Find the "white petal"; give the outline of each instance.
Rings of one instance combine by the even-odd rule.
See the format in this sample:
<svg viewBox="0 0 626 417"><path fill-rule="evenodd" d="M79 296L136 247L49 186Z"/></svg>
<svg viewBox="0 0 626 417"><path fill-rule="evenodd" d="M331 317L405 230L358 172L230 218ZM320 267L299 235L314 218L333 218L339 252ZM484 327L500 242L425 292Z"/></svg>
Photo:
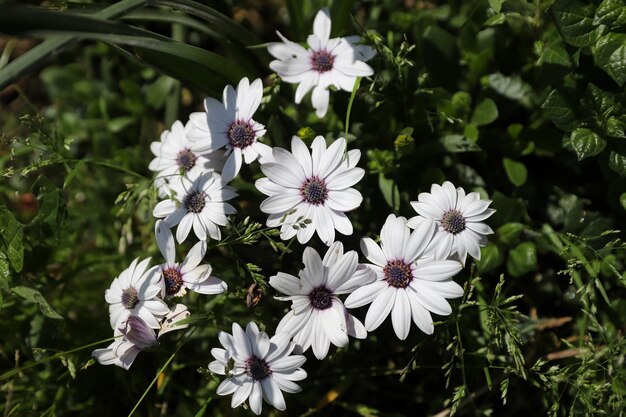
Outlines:
<svg viewBox="0 0 626 417"><path fill-rule="evenodd" d="M242 404L249 397L252 390L253 384L250 382L244 382L234 393L231 399L231 408L235 408Z"/></svg>
<svg viewBox="0 0 626 417"><path fill-rule="evenodd" d="M324 47L330 38L331 26L331 21L329 9L326 7L319 11L316 15L314 22L314 28L313 33L318 36L321 42L321 46Z"/></svg>
<svg viewBox="0 0 626 417"><path fill-rule="evenodd" d="M344 303L347 308L357 308L370 303L374 301L378 297L382 295L386 290L389 286L385 281L377 281L373 283L359 288L358 288L351 294L347 298Z"/></svg>
<svg viewBox="0 0 626 417"><path fill-rule="evenodd" d="M365 321L365 326L368 331L372 331L379 327L382 322L386 319L394 305L397 290L388 286L384 289L383 289L378 297L375 298L368 310Z"/></svg>
<svg viewBox="0 0 626 417"><path fill-rule="evenodd" d="M426 220L421 222L410 235L403 253L403 258L408 261L412 261L420 256L426 247L427 247L435 233L435 222L431 219L424 219Z"/></svg>
<svg viewBox="0 0 626 417"><path fill-rule="evenodd" d="M417 278L432 281L441 281L450 278L458 273L462 268L461 263L451 260L430 260L423 262L418 262L416 267L413 271L413 275Z"/></svg>
<svg viewBox="0 0 626 417"><path fill-rule="evenodd" d="M382 250L387 260L403 259L402 258L410 233L410 229L406 226L406 220L402 217L396 217L392 214L387 217L381 231L381 242Z"/></svg>
<svg viewBox="0 0 626 417"><path fill-rule="evenodd" d="M257 79L248 85L248 79L244 78L240 82L237 89L237 119L247 121L252 118L261 103L263 92L263 87L261 79Z"/></svg>
<svg viewBox="0 0 626 417"><path fill-rule="evenodd" d="M314 224L318 235L322 241L324 243L329 247L335 239L335 230L334 225L329 213L329 209L322 206L315 206L314 209Z"/></svg>
<svg viewBox="0 0 626 417"><path fill-rule="evenodd" d="M280 411L284 411L286 408L284 397L279 387L275 381L273 377L269 377L262 380L261 382L263 389L263 395L267 402Z"/></svg>
<svg viewBox="0 0 626 417"><path fill-rule="evenodd" d="M224 182L228 182L235 178L239 172L242 164L242 155L240 149L233 149L232 153L229 156L225 163L222 173L222 178Z"/></svg>
<svg viewBox="0 0 626 417"><path fill-rule="evenodd" d="M232 334L235 344L237 350L237 354L239 358L245 360L252 356L252 348L250 344L249 340L246 334L239 324L233 322L232 327Z"/></svg>
<svg viewBox="0 0 626 417"><path fill-rule="evenodd" d="M288 192L286 193L271 196L266 199L261 203L260 208L264 213L273 214L281 213L286 212L290 210L295 206L299 204L302 200L302 196L295 193Z"/></svg>
<svg viewBox="0 0 626 417"><path fill-rule="evenodd" d="M411 309L412 316L413 320L420 330L429 335L433 333L434 329L432 318L430 314L420 303L413 291L409 291L407 294L409 298Z"/></svg>
<svg viewBox="0 0 626 417"><path fill-rule="evenodd" d="M363 199L360 192L359 192L353 188L349 188L344 190L338 191L332 191L332 190L328 192L328 199L325 204L332 209L343 212L353 210L360 206Z"/></svg>
<svg viewBox="0 0 626 417"><path fill-rule="evenodd" d="M310 178L313 174L312 169L312 160L311 155L309 150L301 139L297 136L293 136L291 142L292 153L298 161L301 168L304 172L306 178Z"/></svg>
<svg viewBox="0 0 626 417"><path fill-rule="evenodd" d="M316 115L320 118L324 117L327 111L329 103L329 93L328 89L323 87L317 86L313 90L311 97L312 104L316 111Z"/></svg>
<svg viewBox="0 0 626 417"><path fill-rule="evenodd" d="M261 165L261 169L266 176L272 181L282 186L290 188L294 188L299 189L301 185L301 182L297 180L293 173L284 166L277 163L267 163Z"/></svg>
<svg viewBox="0 0 626 417"><path fill-rule="evenodd" d="M405 290L397 290L396 297L392 312L392 322L394 330L400 340L404 340L408 335L410 329L411 319L411 309L409 300Z"/></svg>
<svg viewBox="0 0 626 417"><path fill-rule="evenodd" d="M384 267L387 263L387 259L385 255L379 245L370 238L365 237L361 239L360 246L361 251L368 260L377 265Z"/></svg>
<svg viewBox="0 0 626 417"><path fill-rule="evenodd" d="M194 215L190 213L185 215L180 222L177 227L176 236L178 243L182 243L187 237L190 231L193 224L193 219Z"/></svg>
<svg viewBox="0 0 626 417"><path fill-rule="evenodd" d="M162 220L158 220L155 225L155 233L158 247L165 260L168 265L172 265L175 260L175 245L173 236L168 225L163 222Z"/></svg>
<svg viewBox="0 0 626 417"><path fill-rule="evenodd" d="M270 277L269 283L273 288L286 295L298 295L302 294L302 287L299 279L291 275L282 272L278 272L278 274L274 276Z"/></svg>

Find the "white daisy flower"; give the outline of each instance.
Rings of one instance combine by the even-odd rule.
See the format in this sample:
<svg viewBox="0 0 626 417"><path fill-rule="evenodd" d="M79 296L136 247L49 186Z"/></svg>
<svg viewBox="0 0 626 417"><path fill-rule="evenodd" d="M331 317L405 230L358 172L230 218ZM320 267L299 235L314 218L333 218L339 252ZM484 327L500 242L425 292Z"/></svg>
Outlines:
<svg viewBox="0 0 626 417"><path fill-rule="evenodd" d="M228 224L227 214L234 214L236 211L233 206L226 202L238 195L233 188L227 185L218 173L195 173L191 172L186 176L182 176L179 184L173 184L177 200L167 199L160 202L153 208L153 215L158 218L164 218L166 224L170 227L178 225L175 237L180 244L184 241L192 228L199 240L206 240L208 236L219 241L221 237L219 226L224 226Z"/></svg>
<svg viewBox="0 0 626 417"><path fill-rule="evenodd" d="M303 254L304 269L299 272L300 278L281 272L270 278L269 285L287 296L275 298L292 302L291 309L278 325L276 332L288 332L304 353L311 346L316 357L321 360L327 355L331 343L339 348L348 345L348 335L361 339L366 338L367 333L362 323L348 312L337 295L350 293L356 289L375 281L375 274L367 266L358 264L358 255L354 250L344 254L342 242L335 242L328 250L323 260L313 248L307 247Z"/></svg>
<svg viewBox="0 0 626 417"><path fill-rule="evenodd" d="M189 132L188 137L196 150L201 151L213 152L225 146L227 159L222 172L225 182L232 180L238 173L241 167L242 159L248 164L260 157L271 153L271 147L258 141L266 132L265 127L252 119L261 102L263 91L261 79L255 79L251 85L246 77L239 81L236 91L230 84L226 86L223 93L223 103L209 96L204 102L206 112L198 112L190 114L190 120L194 126Z"/></svg>
<svg viewBox="0 0 626 417"><path fill-rule="evenodd" d="M169 196L171 193L169 183L173 181L179 180L180 176L192 171L205 171L221 170L224 164L223 156L223 152L205 153L198 152L188 140L187 135L193 124L189 122L184 126L180 121L176 121L172 126L171 131L166 130L161 134L160 141L151 142L150 148L155 157L149 164L149 169L156 173L155 185L159 191L161 197Z"/></svg>
<svg viewBox="0 0 626 417"><path fill-rule="evenodd" d="M329 101L329 86L351 92L357 77L371 76L374 72L372 68L364 62L372 58L375 54L375 50L369 46L359 45L360 37L356 36L330 39L331 27L330 13L327 7L317 13L314 21L313 34L308 37L307 42L310 49L306 49L298 44L290 41L281 34L276 32L283 42L269 43L268 48L269 53L278 59L270 62L270 68L278 74L284 82L298 84L295 95L295 104L300 103L303 97L312 89L311 101L318 117L323 117L327 112Z"/></svg>
<svg viewBox="0 0 626 417"><path fill-rule="evenodd" d="M105 291L105 300L109 303L110 323L112 328L117 328L132 315L136 315L140 317L152 328L156 329L160 328L159 319L169 312L169 308L159 297L163 290L163 284L160 269L157 265L147 270L150 258L138 263L137 257L126 270L122 271L113 281L110 288Z"/></svg>
<svg viewBox="0 0 626 417"><path fill-rule="evenodd" d="M144 320L137 316L131 315L122 323L120 328L115 329L114 336L120 339L115 341L106 348L93 350L92 355L101 365L115 365L128 370L141 350L145 350L157 344L157 339L155 335L155 331L146 324Z"/></svg>
<svg viewBox="0 0 626 417"><path fill-rule="evenodd" d="M419 215L408 220L408 227L417 228L422 221L429 219L436 221L436 235L425 252L434 255L438 259L446 259L456 254L464 265L468 253L474 258L479 260L481 256L480 247L488 245L486 235L493 234L493 230L483 222L496 211L487 207L491 204L491 200L481 200L478 192L472 192L466 195L462 187L455 188L451 182L446 181L440 186L434 183L431 188L431 193L420 193L417 200L410 203Z"/></svg>
<svg viewBox="0 0 626 417"><path fill-rule="evenodd" d="M270 214L267 224L270 228L281 224L281 239L286 240L296 235L300 243L308 242L315 231L326 245L330 245L335 239L335 229L345 235L351 235L353 231L352 224L344 213L360 206L362 199L361 193L351 187L363 177L364 170L355 166L360 158L360 151L356 150L345 153L346 145L345 139L341 138L335 141L327 148L324 138L320 136L316 137L311 146L312 153L300 138L293 136L291 144L292 152L279 148L273 148L273 162L261 164L261 169L267 177L257 180L255 184L258 190L270 197L263 201L260 207L263 212ZM299 219L308 219L312 222L304 227L293 228L293 224L299 222Z"/></svg>
<svg viewBox="0 0 626 417"><path fill-rule="evenodd" d="M231 402L233 408L237 407L247 400L253 412L258 415L262 409L262 399L281 411L287 409L282 392L295 393L301 391L300 386L293 382L305 379L308 374L300 367L307 359L301 355L291 355L295 346L288 333L278 333L270 339L265 332L260 332L256 324L251 321L247 326L245 331L235 322L232 326L232 335L222 331L218 334L220 342L225 349L213 348L210 353L217 359L209 364L209 370L217 374L228 376L218 387L216 391L218 395L233 395Z"/></svg>
<svg viewBox="0 0 626 417"><path fill-rule="evenodd" d="M376 330L391 312L393 328L399 339L404 340L408 335L412 318L416 325L426 334L432 334L434 330L433 322L430 312L444 316L451 314L451 307L445 298L454 298L462 296L464 290L450 278L461 270L462 266L459 262L451 260L437 260L423 257L424 251L435 232L435 223L431 220L422 222L411 234L404 217L397 217L391 214L387 219L381 231L381 246L369 238L362 238L361 249L367 259L373 262L368 266L378 275L375 282L357 289L344 301L347 308L355 308L371 303L365 319L365 328L369 331Z"/></svg>
<svg viewBox="0 0 626 417"><path fill-rule="evenodd" d="M206 253L207 247L206 241L201 240L193 246L182 263L175 263L175 244L173 236L167 224L162 220L157 220L155 227L155 232L159 249L166 261L164 264L160 265L164 282L164 295L168 297L182 296L189 290L203 294L218 294L227 290L227 284L223 281L211 275L212 268L209 264L199 265Z"/></svg>

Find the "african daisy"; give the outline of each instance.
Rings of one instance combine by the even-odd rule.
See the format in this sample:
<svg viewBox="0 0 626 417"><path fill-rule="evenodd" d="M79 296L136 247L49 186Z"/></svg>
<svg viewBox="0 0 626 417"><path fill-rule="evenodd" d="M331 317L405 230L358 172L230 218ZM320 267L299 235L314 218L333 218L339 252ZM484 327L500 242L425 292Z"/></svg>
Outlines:
<svg viewBox="0 0 626 417"><path fill-rule="evenodd" d="M455 188L451 182L445 181L441 186L433 183L430 193L420 193L417 200L410 203L419 215L408 220L408 227L417 228L424 220L434 220L436 224L436 233L426 252L433 255L438 259L446 259L456 254L464 265L468 253L474 258L479 260L481 256L480 247L487 244L486 235L493 234L492 228L482 222L491 216L496 210L487 207L491 204L491 200L481 200L478 192L472 192L466 195L462 187Z"/></svg>
<svg viewBox="0 0 626 417"><path fill-rule="evenodd" d="M281 238L287 240L296 235L300 243L308 242L315 231L326 245L330 245L335 239L335 229L345 235L351 235L353 231L352 225L345 212L356 209L362 202L362 195L352 187L364 176L364 170L356 167L361 152L356 150L346 153L346 141L342 138L336 140L327 149L325 139L321 136L316 137L311 146L311 153L299 136L294 136L291 142L291 152L281 148L273 148L273 162L261 164L261 169L267 177L257 180L255 184L258 189L269 197L263 201L260 207L262 212L270 214L266 225L271 227L278 226L283 219L281 230ZM305 227L292 227L299 219L310 221Z"/></svg>
<svg viewBox="0 0 626 417"><path fill-rule="evenodd" d="M431 220L422 222L411 234L404 217L397 217L392 214L387 218L380 235L381 242L380 246L369 238L362 238L361 249L367 259L373 263L368 265L376 274L376 281L356 289L345 301L346 308L355 308L371 303L366 316L365 323L366 330L371 331L379 327L390 313L394 330L399 339L404 340L408 335L412 318L415 323L424 333L432 334L434 330L432 318L430 312L445 316L451 314L451 308L446 299L460 297L463 293L462 288L451 279L456 274L463 268L458 261L448 260L435 260L431 257L423 258L424 251L435 232L435 223Z"/></svg>
<svg viewBox="0 0 626 417"><path fill-rule="evenodd" d="M228 376L218 387L216 391L218 395L232 395L231 405L234 409L247 400L253 412L257 415L261 413L263 399L279 410L286 410L286 405L282 392L295 393L302 389L293 381L303 380L308 374L300 367L307 359L301 355L291 355L295 345L290 339L290 335L286 332L278 333L270 339L265 332L260 332L256 324L251 321L244 331L238 323L232 323L232 335L221 331L218 336L223 348L212 348L211 353L216 360L209 364L209 370L217 374Z"/></svg>
<svg viewBox="0 0 626 417"><path fill-rule="evenodd" d="M250 84L248 78L243 78L239 83L236 90L228 84L224 89L222 102L210 97L206 98L204 102L206 112L198 112L190 114L190 120L193 125L188 135L189 140L197 151L213 152L221 148L225 148L227 158L222 173L225 183L236 177L241 167L243 160L248 164L260 157L271 154L271 148L257 140L266 133L265 127L252 119L261 102L263 91L262 81L258 78Z"/></svg>
<svg viewBox="0 0 626 417"><path fill-rule="evenodd" d="M309 50L287 39L281 33L276 32L283 42L269 43L268 48L269 53L277 59L270 63L270 68L276 72L284 82L298 84L295 95L295 103L300 103L303 97L312 89L311 101L318 117L323 117L327 112L329 101L329 89L331 85L346 91L352 91L357 77L369 76L374 73L373 69L364 62L372 58L375 54L375 50L368 46L357 44L361 41L359 36L352 36L344 38L330 38L331 28L331 20L328 8L324 8L318 12L315 18L313 28L313 34L308 37L307 41Z"/></svg>
<svg viewBox="0 0 626 417"><path fill-rule="evenodd" d="M270 278L269 285L286 295L276 299L291 301L291 309L278 325L276 332L288 332L304 353L311 346L315 355L320 360L326 357L331 343L341 348L348 344L348 335L361 339L368 335L362 323L349 313L337 295L347 294L364 285L372 283L375 279L375 275L367 266L358 264L358 256L355 251L343 252L342 242L335 242L328 250L323 260L313 248L307 247L303 254L304 269L300 271L299 278L282 272Z"/></svg>

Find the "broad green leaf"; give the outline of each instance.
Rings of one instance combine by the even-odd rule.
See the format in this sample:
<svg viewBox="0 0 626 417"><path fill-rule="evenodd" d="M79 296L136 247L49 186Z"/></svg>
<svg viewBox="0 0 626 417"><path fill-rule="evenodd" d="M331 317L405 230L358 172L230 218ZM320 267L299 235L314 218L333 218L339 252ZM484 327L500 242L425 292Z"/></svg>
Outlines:
<svg viewBox="0 0 626 417"><path fill-rule="evenodd" d="M565 131L572 131L578 122L578 101L577 92L572 89L565 89L557 90L551 91L545 101L541 106L551 120L556 126L558 128Z"/></svg>
<svg viewBox="0 0 626 417"><path fill-rule="evenodd" d="M132 116L122 116L111 119L107 124L108 129L113 133L118 133L123 131L127 127L131 125L135 122L136 118ZM147 98L148 102L151 101ZM172 79L169 76L168 79Z"/></svg>
<svg viewBox="0 0 626 417"><path fill-rule="evenodd" d="M480 260L476 260L475 263L479 273L489 272L499 267L504 261L504 257L501 249L496 243L491 243L486 246L481 248L481 256Z"/></svg>
<svg viewBox="0 0 626 417"><path fill-rule="evenodd" d="M429 76L433 78L436 82L452 87L457 86L460 75L459 59L460 56L457 43L457 38L452 35L448 32L440 28L436 25L428 25L424 32L423 37L422 53L424 58L424 64L429 72Z"/></svg>
<svg viewBox="0 0 626 417"><path fill-rule="evenodd" d="M11 212L5 207L0 207L0 232L2 239L3 246L2 250L6 255L11 264L12 268L17 272L21 272L23 265L23 258L24 248L22 240L23 240L23 225L17 221Z"/></svg>
<svg viewBox="0 0 626 417"><path fill-rule="evenodd" d="M626 81L626 34L622 33L611 33L600 38L593 49L593 53L596 64L612 77L619 86L623 86Z"/></svg>
<svg viewBox="0 0 626 417"><path fill-rule="evenodd" d="M602 90L590 82L587 86L586 100L589 102L597 116L604 121L610 116L612 115L616 107L615 100L611 94Z"/></svg>
<svg viewBox="0 0 626 417"><path fill-rule="evenodd" d="M588 128L578 128L571 132L570 138L572 146L577 155L578 160L597 155L606 147L606 140Z"/></svg>
<svg viewBox="0 0 626 417"><path fill-rule="evenodd" d="M379 187L387 204L395 210L398 210L400 206L400 197L399 190L397 186L393 180L386 178L381 172L379 175Z"/></svg>
<svg viewBox="0 0 626 417"><path fill-rule="evenodd" d="M497 210L495 214L490 218L490 224L496 226L511 222L516 222L520 220L523 212L523 205L519 200L511 197L508 197L497 191L492 196L493 204L490 206Z"/></svg>
<svg viewBox="0 0 626 417"><path fill-rule="evenodd" d="M501 11L502 7L506 0L489 0L489 6L497 13L499 13Z"/></svg>
<svg viewBox="0 0 626 417"><path fill-rule="evenodd" d="M496 229L496 236L503 244L508 245L512 245L518 238L521 233L525 228L523 224L516 222L511 222L503 225Z"/></svg>
<svg viewBox="0 0 626 417"><path fill-rule="evenodd" d="M506 20L506 15L503 13L499 13L491 17L486 21L485 21L484 25L489 27L493 26L497 26L502 24L507 21Z"/></svg>
<svg viewBox="0 0 626 417"><path fill-rule="evenodd" d="M71 36L64 35L62 36L56 36L41 43L17 58L0 70L0 91L24 75L35 70L61 51L75 43L75 39ZM146 5L149 0L122 0L94 14L94 17L105 19L116 18L132 10Z"/></svg>
<svg viewBox="0 0 626 417"><path fill-rule="evenodd" d="M594 4L586 4L576 0L556 0L550 8L550 12L560 33L565 41L570 44L577 47L591 47L603 33L605 27L602 25L596 26L594 23Z"/></svg>
<svg viewBox="0 0 626 417"><path fill-rule="evenodd" d="M512 100L521 101L528 98L529 93L532 91L531 87L523 81L519 75L507 76L500 73L496 73L488 76L487 81L488 85L494 90L500 94Z"/></svg>
<svg viewBox="0 0 626 417"><path fill-rule="evenodd" d="M10 264L4 253L0 251L0 290L9 290L9 285L11 281L10 268ZM1 306L1 301L0 304Z"/></svg>
<svg viewBox="0 0 626 417"><path fill-rule="evenodd" d="M575 65L566 49L561 44L554 42L545 43L541 41L537 41L535 44L535 51L538 56L537 65L549 64L562 66L569 68Z"/></svg>
<svg viewBox="0 0 626 417"><path fill-rule="evenodd" d="M537 265L537 256L535 243L529 242L523 242L510 251L507 261L507 270L509 274L515 277L520 277L535 270Z"/></svg>
<svg viewBox="0 0 626 417"><path fill-rule="evenodd" d="M603 24L607 26L611 29L626 25L626 1L622 0L604 0L597 8L595 14L594 22L596 25Z"/></svg>
<svg viewBox="0 0 626 417"><path fill-rule="evenodd" d="M521 186L526 182L528 173L526 168L524 164L520 162L507 158L503 158L503 165L508 178L512 184L517 187Z"/></svg>
<svg viewBox="0 0 626 417"><path fill-rule="evenodd" d="M471 120L472 123L478 125L486 125L491 123L497 119L498 115L498 111L497 107L495 103L492 99L487 98L478 104L475 109Z"/></svg>
<svg viewBox="0 0 626 417"><path fill-rule="evenodd" d="M611 137L620 138L626 138L626 124L616 117L612 116L607 119L605 129L605 133Z"/></svg>
<svg viewBox="0 0 626 417"><path fill-rule="evenodd" d="M462 135L452 134L454 135L447 135L439 140L443 146L447 151L455 153L462 152L477 152L481 150L479 146L473 141Z"/></svg>
<svg viewBox="0 0 626 417"><path fill-rule="evenodd" d="M63 320L63 317L56 312L48 303L43 296L38 290L22 286L11 288L11 292L21 297L28 302L38 304L41 311L44 315L50 318L59 320Z"/></svg>
<svg viewBox="0 0 626 417"><path fill-rule="evenodd" d="M626 209L626 192L625 192L620 195L620 203L624 209L625 211Z"/></svg>
<svg viewBox="0 0 626 417"><path fill-rule="evenodd" d="M622 176L626 176L626 155L615 151L611 151L609 155L609 167Z"/></svg>

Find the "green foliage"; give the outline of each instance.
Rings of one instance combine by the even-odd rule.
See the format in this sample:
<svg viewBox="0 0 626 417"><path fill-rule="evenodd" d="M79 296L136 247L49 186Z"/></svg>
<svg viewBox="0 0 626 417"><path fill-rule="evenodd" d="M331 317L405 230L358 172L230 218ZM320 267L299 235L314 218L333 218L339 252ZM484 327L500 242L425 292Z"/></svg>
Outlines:
<svg viewBox="0 0 626 417"><path fill-rule="evenodd" d="M215 2L125 0L114 4L58 1L32 8L12 6L0 13L0 32L11 35L0 58L0 95L2 198L0 205L0 390L3 415L96 415L101 416L173 414L178 416L249 415L251 410L230 408L230 399L214 394L220 379L206 371L211 349L218 346L218 331L253 320L271 334L287 309L267 282L278 270L295 275L301 268L303 245L279 239L279 230L265 227L266 216L257 209L263 198L252 185L262 175L257 164L245 165L232 186L238 189L237 210L219 241L210 241L206 260L230 290L218 296L185 295L191 314L189 332L166 334L155 349L140 355L129 372L93 364L89 351L106 345L111 332L103 292L133 258L153 256L153 265L161 261L154 239L153 207L158 200L147 165L152 158L148 145L175 121L201 109L206 94L220 99L223 87L244 75L264 78L264 101L254 118L267 127L264 143L287 148L294 133L309 144L316 135L347 138L350 149L360 149L365 176L357 187L365 198L360 208L348 214L354 228L352 236L338 236L347 250L358 250L360 237L375 235L390 212L409 218L416 214L409 203L444 179L493 201L496 213L486 221L493 230L479 260L468 258L464 272L455 279L466 291L449 316L435 316L435 333L428 337L413 327L406 341L398 341L388 322L362 340L351 339L347 348L333 348L324 362L308 358L302 393L287 396L287 415L487 415L622 416L625 398L624 337L626 266L622 227L626 218L625 5L624 0L546 1L499 0L458 2L330 1L334 36L360 34L378 53L370 63L376 72L351 92L332 91L328 116L315 118L307 96L298 106L293 103L295 87L272 76L263 42L277 41L276 30L301 43L310 34L313 16L325 2L256 2L233 1ZM17 38L28 46L11 53L8 44ZM309 228L310 219L298 218L289 228ZM323 253L326 247L315 238L308 244ZM34 47L24 36L46 39ZM363 320L365 308L350 311ZM177 248L179 258L192 245Z"/></svg>

